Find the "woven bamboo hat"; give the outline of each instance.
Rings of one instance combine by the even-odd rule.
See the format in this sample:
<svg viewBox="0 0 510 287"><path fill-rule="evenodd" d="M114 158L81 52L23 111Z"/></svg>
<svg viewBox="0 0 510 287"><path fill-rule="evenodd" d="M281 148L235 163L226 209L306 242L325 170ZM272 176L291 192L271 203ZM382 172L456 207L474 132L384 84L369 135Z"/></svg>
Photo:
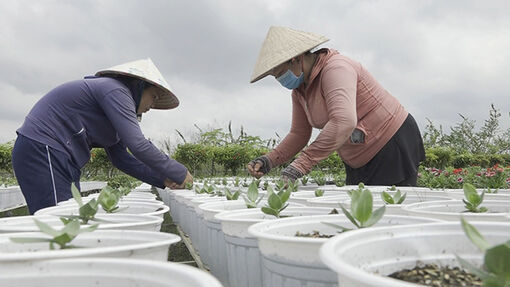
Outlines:
<svg viewBox="0 0 510 287"><path fill-rule="evenodd" d="M126 63L96 72L96 76L109 75L121 75L138 78L147 82L157 87L163 91L158 100L154 104L151 108L158 109L171 109L176 108L179 104L178 98L173 94L169 85L163 77L162 75L150 58L147 58Z"/></svg>
<svg viewBox="0 0 510 287"><path fill-rule="evenodd" d="M253 83L263 78L269 74L272 69L296 56L312 49L329 40L326 37L285 27L271 26L265 40L262 45L254 70L251 77L250 83Z"/></svg>

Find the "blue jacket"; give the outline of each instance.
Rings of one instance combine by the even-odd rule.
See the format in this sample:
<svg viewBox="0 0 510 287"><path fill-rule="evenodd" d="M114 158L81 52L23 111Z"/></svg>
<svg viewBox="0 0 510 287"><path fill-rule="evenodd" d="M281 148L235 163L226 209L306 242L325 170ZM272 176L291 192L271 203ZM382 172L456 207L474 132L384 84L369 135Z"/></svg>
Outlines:
<svg viewBox="0 0 510 287"><path fill-rule="evenodd" d="M90 150L94 147L101 147L105 149L114 166L126 173L150 184L160 187L164 187L164 179L168 178L177 183L182 183L186 176L187 170L183 165L164 154L149 141L143 135L137 120L136 111L136 106L132 91L127 85L120 81L109 77L94 77L65 83L52 90L39 100L26 117L24 123L16 132L20 134L66 153L77 168L82 168L90 158Z"/></svg>

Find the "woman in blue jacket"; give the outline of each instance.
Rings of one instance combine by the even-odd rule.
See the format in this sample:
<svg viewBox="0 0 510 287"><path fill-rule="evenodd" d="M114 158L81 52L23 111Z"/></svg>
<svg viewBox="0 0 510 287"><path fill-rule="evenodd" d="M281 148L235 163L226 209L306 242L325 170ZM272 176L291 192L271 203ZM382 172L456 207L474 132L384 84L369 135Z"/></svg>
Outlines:
<svg viewBox="0 0 510 287"><path fill-rule="evenodd" d="M96 73L96 75L62 84L49 92L37 102L26 117L24 123L17 131L18 136L15 143L12 155L12 161L15 174L31 214L42 208L54 205L71 197L71 182L79 188L80 171L90 158L90 150L95 147L104 148L112 164L124 172L142 181L158 187L183 188L186 183L194 181L192 177L184 166L163 153L143 136L137 118L150 109L171 109L180 105L177 97L172 93L168 84L150 59L144 59L116 66Z"/></svg>

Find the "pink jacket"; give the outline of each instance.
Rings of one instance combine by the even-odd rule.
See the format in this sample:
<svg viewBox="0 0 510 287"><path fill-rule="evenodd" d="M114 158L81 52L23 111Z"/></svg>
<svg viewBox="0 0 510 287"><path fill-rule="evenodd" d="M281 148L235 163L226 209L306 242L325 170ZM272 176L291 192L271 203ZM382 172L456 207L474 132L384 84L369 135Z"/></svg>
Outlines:
<svg viewBox="0 0 510 287"><path fill-rule="evenodd" d="M361 167L370 161L381 149L397 131L404 121L408 114L398 100L382 87L359 63L348 58L331 49L322 49L316 52L319 56L312 69L307 87L302 86L292 91L292 125L289 133L279 145L267 155L273 166L277 166L289 160L301 150L299 157L291 164L306 175L314 165L329 156L332 152L337 151L343 161L353 168ZM361 130L365 135L365 143L352 143L350 137L355 128ZM315 141L303 150L311 137L312 127L322 129Z"/></svg>

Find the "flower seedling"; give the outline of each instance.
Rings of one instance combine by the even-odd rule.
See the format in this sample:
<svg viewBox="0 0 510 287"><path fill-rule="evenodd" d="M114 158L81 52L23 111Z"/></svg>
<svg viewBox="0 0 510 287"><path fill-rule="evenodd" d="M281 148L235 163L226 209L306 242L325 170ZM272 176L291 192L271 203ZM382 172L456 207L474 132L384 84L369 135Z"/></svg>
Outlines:
<svg viewBox="0 0 510 287"><path fill-rule="evenodd" d="M388 190L391 191L396 191L394 195L392 197L388 192L384 191L381 194L381 196L382 200L387 204L402 204L404 201L406 197L407 193L405 193L402 195L400 190L396 190L396 187L395 186L391 186L393 187Z"/></svg>
<svg viewBox="0 0 510 287"><path fill-rule="evenodd" d="M71 187L71 191L74 199L77 203L79 207L78 215L62 215L59 217L70 219L76 219L80 220L83 224L87 224L91 220L96 220L95 216L98 210L98 203L95 198L84 204L80 192L72 182Z"/></svg>
<svg viewBox="0 0 510 287"><path fill-rule="evenodd" d="M313 173L312 177L316 184L320 186L322 186L326 184L326 178L323 172L319 171L317 171Z"/></svg>
<svg viewBox="0 0 510 287"><path fill-rule="evenodd" d="M225 188L225 195L228 201L229 200L237 200L239 198L240 192L239 190L234 192L233 194L228 188Z"/></svg>
<svg viewBox="0 0 510 287"><path fill-rule="evenodd" d="M286 184L287 184L284 180L280 179L278 179L275 183L275 187L276 191L280 192L281 191L285 190Z"/></svg>
<svg viewBox="0 0 510 287"><path fill-rule="evenodd" d="M285 189L276 193L271 189L273 188L269 188L268 191L269 196L268 197L268 201L266 205L260 209L266 214L272 215L278 218L280 218L280 214L288 205L287 201L289 198L291 193L291 189L289 188Z"/></svg>
<svg viewBox="0 0 510 287"><path fill-rule="evenodd" d="M320 189L316 189L318 190L315 190L315 197L322 197L324 194L324 190Z"/></svg>
<svg viewBox="0 0 510 287"><path fill-rule="evenodd" d="M484 263L481 269L475 266L466 260L456 255L457 259L461 264L464 267L474 274L481 278L483 282L483 286L492 287L510 287L510 240L504 243L496 245L491 247L490 245L477 229L462 218L461 219L462 227L465 233L472 243L476 245L481 251L485 252L484 259Z"/></svg>
<svg viewBox="0 0 510 287"><path fill-rule="evenodd" d="M54 250L56 245L58 245L60 249L73 248L77 246L67 245L79 234L85 232L90 232L96 230L99 224L95 224L84 228L80 228L80 222L76 219L68 219L61 218L61 220L64 224L64 228L57 230L53 228L49 225L36 219L34 221L42 233L48 234L54 238L19 237L11 237L10 239L12 242L21 243L49 242L50 246L50 250Z"/></svg>
<svg viewBox="0 0 510 287"><path fill-rule="evenodd" d="M114 189L109 186L105 186L101 191L99 196L98 197L98 201L102 208L108 213L114 213L120 211L118 204L120 199L122 195L119 191Z"/></svg>
<svg viewBox="0 0 510 287"><path fill-rule="evenodd" d="M303 185L305 185L303 186L307 185L309 178L307 176L303 176L303 178L302 176L300 180L302 184Z"/></svg>
<svg viewBox="0 0 510 287"><path fill-rule="evenodd" d="M247 208L256 208L259 203L262 199L264 195L259 196L259 194L257 186L255 182L252 182L248 188L247 194L243 195Z"/></svg>
<svg viewBox="0 0 510 287"><path fill-rule="evenodd" d="M465 204L466 211L470 212L479 213L487 212L488 209L485 207L479 207L479 206L483 201L485 191L484 191L479 195L476 190L474 186L468 183L464 183L463 187L465 198L463 201Z"/></svg>
<svg viewBox="0 0 510 287"><path fill-rule="evenodd" d="M351 210L350 212L341 205L340 206L343 212L350 221L358 228L363 228L372 226L380 220L384 214L385 210L385 205L373 211L373 197L370 190L364 188L364 184L360 183L358 189L354 190L351 190ZM325 222L322 223L340 229L342 233L343 231L351 230L351 229L334 224Z"/></svg>
<svg viewBox="0 0 510 287"><path fill-rule="evenodd" d="M188 181L185 185L185 189L190 190L194 189L193 188L193 183L189 182Z"/></svg>
<svg viewBox="0 0 510 287"><path fill-rule="evenodd" d="M298 187L299 185L297 181L293 181L289 180L287 183L287 185L286 189L289 190L290 190L291 194L292 192L296 192L298 191Z"/></svg>

